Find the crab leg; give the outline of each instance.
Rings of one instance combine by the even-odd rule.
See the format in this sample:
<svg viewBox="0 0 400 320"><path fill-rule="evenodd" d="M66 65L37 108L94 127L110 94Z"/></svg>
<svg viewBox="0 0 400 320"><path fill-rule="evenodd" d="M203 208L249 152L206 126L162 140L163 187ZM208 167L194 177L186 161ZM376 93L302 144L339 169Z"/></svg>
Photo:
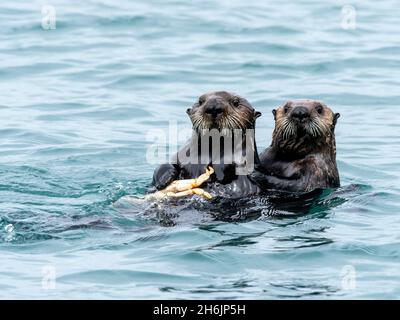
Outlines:
<svg viewBox="0 0 400 320"><path fill-rule="evenodd" d="M192 194L196 194L210 200L211 198L212 200L212 195L204 190L200 188L195 188L190 190L194 193Z"/></svg>
<svg viewBox="0 0 400 320"><path fill-rule="evenodd" d="M205 173L199 176L198 178L194 179L194 181L192 185L193 188L199 187L206 181L207 181L214 172L214 170L211 166L207 168Z"/></svg>

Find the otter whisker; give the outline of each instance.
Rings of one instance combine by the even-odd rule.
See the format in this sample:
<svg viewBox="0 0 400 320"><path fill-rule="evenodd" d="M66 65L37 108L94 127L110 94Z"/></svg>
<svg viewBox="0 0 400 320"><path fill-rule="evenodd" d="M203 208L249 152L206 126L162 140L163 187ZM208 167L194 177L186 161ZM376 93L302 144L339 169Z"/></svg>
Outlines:
<svg viewBox="0 0 400 320"><path fill-rule="evenodd" d="M313 122L308 122L310 123L307 123L306 127L306 131L313 136L317 135L316 134L315 127L314 129Z"/></svg>
<svg viewBox="0 0 400 320"><path fill-rule="evenodd" d="M229 122L230 126L228 126L232 129L243 129L243 124L241 122L240 118L238 118L235 114L231 114L226 117Z"/></svg>
<svg viewBox="0 0 400 320"><path fill-rule="evenodd" d="M224 121L224 127L231 129L235 128L234 127L234 123L233 123L231 118L225 118Z"/></svg>
<svg viewBox="0 0 400 320"><path fill-rule="evenodd" d="M249 126L251 126L254 124L249 120L251 117L251 116L249 113L247 117L243 117L239 112L235 112L235 114L233 115L238 121L241 125L242 129L243 128L246 126L246 122Z"/></svg>
<svg viewBox="0 0 400 320"><path fill-rule="evenodd" d="M236 128L244 130L245 129L245 125L241 122L241 120L235 115L232 116L232 121L236 124Z"/></svg>
<svg viewBox="0 0 400 320"><path fill-rule="evenodd" d="M232 129L237 125L233 117L234 116L228 116L227 115L226 120L229 125L227 126L231 129Z"/></svg>
<svg viewBox="0 0 400 320"><path fill-rule="evenodd" d="M281 129L279 132L281 136L285 139L288 139L295 134L295 127L291 121L286 118L286 119L283 120L280 127Z"/></svg>

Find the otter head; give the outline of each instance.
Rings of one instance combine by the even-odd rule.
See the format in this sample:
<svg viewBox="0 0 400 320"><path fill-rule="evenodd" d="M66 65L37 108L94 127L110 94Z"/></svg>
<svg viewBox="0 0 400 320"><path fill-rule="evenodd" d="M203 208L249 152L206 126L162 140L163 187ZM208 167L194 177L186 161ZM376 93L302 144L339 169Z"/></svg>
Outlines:
<svg viewBox="0 0 400 320"><path fill-rule="evenodd" d="M340 113L335 113L326 105L320 101L310 100L294 100L286 102L287 103L273 111L275 122L275 128L273 136L273 141L279 148L289 152L308 153L314 149L323 147L327 147L331 149L335 149L334 131L337 120L340 116Z"/></svg>
<svg viewBox="0 0 400 320"><path fill-rule="evenodd" d="M234 94L223 91L219 91L217 92L212 92L201 95L196 103L191 108L187 109L187 113L191 119L194 129L199 132L205 130L209 130L213 129L222 130L247 129L254 128L255 120L262 114L256 111L247 100Z"/></svg>

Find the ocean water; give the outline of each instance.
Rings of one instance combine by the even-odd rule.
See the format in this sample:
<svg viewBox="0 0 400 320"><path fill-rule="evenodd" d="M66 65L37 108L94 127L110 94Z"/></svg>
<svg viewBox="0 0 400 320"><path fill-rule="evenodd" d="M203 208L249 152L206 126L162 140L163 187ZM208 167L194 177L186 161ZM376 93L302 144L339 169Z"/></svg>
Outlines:
<svg viewBox="0 0 400 320"><path fill-rule="evenodd" d="M81 1L54 0L45 1L1 1L0 13L0 298L64 299L68 298L103 299L193 298L198 299L272 299L291 298L314 299L398 299L400 295L400 21L397 1L286 1L129 1L115 0ZM156 129L168 135L171 122L184 131L191 127L185 111L201 93L213 90L229 90L246 97L263 115L257 122L257 141L260 152L270 143L273 126L272 109L291 98L319 98L341 114L337 127L337 149L342 188L299 199L249 201L234 207L223 205L210 208L196 198L186 203L158 208L122 204L120 199L127 194L141 198L148 190L155 165L145 156L153 142L147 138ZM42 11L43 5L52 5L56 14L55 29L47 30ZM170 213L173 218L167 222L159 212Z"/></svg>

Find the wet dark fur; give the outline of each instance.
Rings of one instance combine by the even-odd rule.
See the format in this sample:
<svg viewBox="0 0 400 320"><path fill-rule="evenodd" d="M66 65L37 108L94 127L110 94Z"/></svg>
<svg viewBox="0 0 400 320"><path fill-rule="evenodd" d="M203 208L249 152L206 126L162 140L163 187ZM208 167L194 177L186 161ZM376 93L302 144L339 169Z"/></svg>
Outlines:
<svg viewBox="0 0 400 320"><path fill-rule="evenodd" d="M218 92L213 92L202 95L199 99L187 112L193 124L194 135L186 146L179 150L178 154L189 154L190 147L194 142L194 136L199 137L203 137L203 130L214 129L227 134L234 129L255 129L255 121L261 114L255 111L248 101L236 95L223 91ZM172 161L173 164L163 164L156 169L153 176L153 185L159 190L164 188L174 180L195 178L204 173L207 166L211 164L215 171L210 180L201 187L213 194L226 197L240 197L257 193L261 190L257 186L247 175L237 175L235 170L238 163L224 163L225 156L223 152L224 148L221 147L222 151L217 162L210 158L205 163L197 162L200 164L185 164L178 161ZM256 145L253 137L251 140L251 148L253 153L255 164L259 165L259 160ZM217 116L206 112L214 108L220 112ZM245 143L245 136L242 136L242 144ZM222 146L224 141L222 138Z"/></svg>
<svg viewBox="0 0 400 320"><path fill-rule="evenodd" d="M336 161L336 147L334 131L339 114L335 113L323 103L312 100L297 100L288 102L283 106L273 111L275 119L275 128L271 146L259 155L261 164L251 176L264 190L281 190L297 192L308 192L318 188L333 188L341 186ZM298 107L307 109L309 116L300 119L294 116L294 110Z"/></svg>

